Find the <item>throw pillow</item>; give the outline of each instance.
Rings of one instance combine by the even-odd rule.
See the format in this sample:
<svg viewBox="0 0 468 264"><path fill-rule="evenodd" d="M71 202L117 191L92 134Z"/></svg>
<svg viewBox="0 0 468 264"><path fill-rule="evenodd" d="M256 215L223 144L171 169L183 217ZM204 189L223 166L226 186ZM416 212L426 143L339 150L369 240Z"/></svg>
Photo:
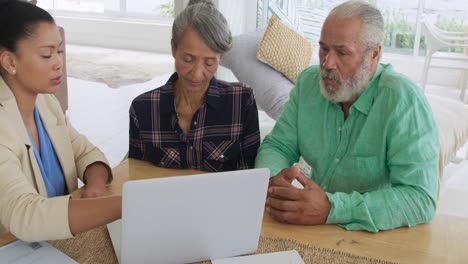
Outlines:
<svg viewBox="0 0 468 264"><path fill-rule="evenodd" d="M267 28L259 47L257 54L257 58L261 61L269 65L286 76L290 80L295 83L297 76L310 64L312 56L313 46L312 44L298 33L286 26L280 19L273 15L270 20Z"/></svg>
<svg viewBox="0 0 468 264"><path fill-rule="evenodd" d="M279 116L285 103L289 97L289 93L294 84L277 71L256 59L256 54L265 31L264 27L251 32L235 36L233 39L232 49L222 56L221 65L231 70L238 81L248 84L252 87L259 108L266 112L270 117L276 120Z"/></svg>

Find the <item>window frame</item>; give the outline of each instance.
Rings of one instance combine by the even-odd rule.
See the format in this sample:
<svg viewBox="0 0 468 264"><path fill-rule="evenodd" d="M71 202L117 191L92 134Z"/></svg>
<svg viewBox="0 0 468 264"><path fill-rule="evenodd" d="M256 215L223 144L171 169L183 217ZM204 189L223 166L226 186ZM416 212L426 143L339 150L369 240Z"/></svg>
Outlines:
<svg viewBox="0 0 468 264"><path fill-rule="evenodd" d="M269 17L271 13L275 14L282 20L297 30L296 17L291 15L290 9L296 9L296 6L304 5L308 0L283 0L283 6L286 1L287 10L282 10L280 6L275 5L275 0L257 0L258 6L257 27L262 26L266 26L268 22ZM408 51L412 49L411 53L413 57L420 57L424 56L423 53L425 54L424 49L421 48L420 44L423 34L422 35L421 22L425 15L424 12L431 9L428 7L426 7L426 0L416 0L416 13L415 26L413 47L408 49ZM412 56L408 54L403 54L395 51L387 51L384 53L391 55L400 56ZM378 6L378 0L369 0L369 2L373 4ZM468 21L465 21L465 24L468 25Z"/></svg>
<svg viewBox="0 0 468 264"><path fill-rule="evenodd" d="M48 11L54 16L88 18L107 19L114 20L139 21L152 22L160 24L172 24L174 18L172 17L155 16L147 13L131 12L127 10L127 0L119 0L119 10L117 11L104 9L104 12L100 13L85 11L81 11L61 10L57 9L57 2L61 0L52 0L52 9L46 8L44 9ZM185 0L170 0L174 2L175 7L179 2L183 2Z"/></svg>

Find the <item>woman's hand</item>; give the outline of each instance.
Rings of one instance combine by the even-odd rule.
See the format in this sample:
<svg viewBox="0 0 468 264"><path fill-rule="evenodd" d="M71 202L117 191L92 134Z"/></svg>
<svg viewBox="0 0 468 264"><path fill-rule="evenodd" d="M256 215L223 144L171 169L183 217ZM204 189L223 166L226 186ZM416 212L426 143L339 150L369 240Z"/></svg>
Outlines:
<svg viewBox="0 0 468 264"><path fill-rule="evenodd" d="M81 194L80 198L96 198L100 197L105 196L105 192L106 186L105 184L101 186L102 185L96 185L90 186L88 183L86 186L85 184L84 190Z"/></svg>
<svg viewBox="0 0 468 264"><path fill-rule="evenodd" d="M106 192L106 186L111 176L110 173L110 169L104 164L100 162L96 162L88 166L84 174L84 180L86 184L83 193L81 194L81 198L95 198L105 196Z"/></svg>

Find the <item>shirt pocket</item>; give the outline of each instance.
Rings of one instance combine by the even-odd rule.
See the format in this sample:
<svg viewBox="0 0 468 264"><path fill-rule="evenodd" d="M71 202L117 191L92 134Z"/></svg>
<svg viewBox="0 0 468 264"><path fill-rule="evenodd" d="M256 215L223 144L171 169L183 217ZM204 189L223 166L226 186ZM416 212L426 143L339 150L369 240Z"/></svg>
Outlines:
<svg viewBox="0 0 468 264"><path fill-rule="evenodd" d="M162 147L152 146L150 151L147 155L147 159L153 163L155 165L160 167L175 168L180 168L181 166L181 162L179 149L174 147Z"/></svg>
<svg viewBox="0 0 468 264"><path fill-rule="evenodd" d="M216 171L235 170L237 167L237 162L239 158L240 152L240 142L237 140L224 140L217 142L209 141L203 142L203 169L209 171Z"/></svg>

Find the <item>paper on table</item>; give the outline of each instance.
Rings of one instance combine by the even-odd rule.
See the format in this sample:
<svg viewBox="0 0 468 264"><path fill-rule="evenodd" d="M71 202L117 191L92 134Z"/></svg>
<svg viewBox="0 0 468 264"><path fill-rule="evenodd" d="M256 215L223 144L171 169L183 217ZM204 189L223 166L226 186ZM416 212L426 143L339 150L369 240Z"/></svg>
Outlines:
<svg viewBox="0 0 468 264"><path fill-rule="evenodd" d="M299 254L295 249L290 251L275 252L273 253L261 254L246 256L237 257L221 259L216 260L212 260L212 264L304 264L304 262Z"/></svg>
<svg viewBox="0 0 468 264"><path fill-rule="evenodd" d="M292 182L292 185L297 188L302 189L304 189L303 185L296 179L295 178Z"/></svg>
<svg viewBox="0 0 468 264"><path fill-rule="evenodd" d="M0 248L0 263L19 264L25 264L23 263L32 264L78 264L75 261L63 253L46 242L37 242L29 243L22 241L18 240Z"/></svg>

